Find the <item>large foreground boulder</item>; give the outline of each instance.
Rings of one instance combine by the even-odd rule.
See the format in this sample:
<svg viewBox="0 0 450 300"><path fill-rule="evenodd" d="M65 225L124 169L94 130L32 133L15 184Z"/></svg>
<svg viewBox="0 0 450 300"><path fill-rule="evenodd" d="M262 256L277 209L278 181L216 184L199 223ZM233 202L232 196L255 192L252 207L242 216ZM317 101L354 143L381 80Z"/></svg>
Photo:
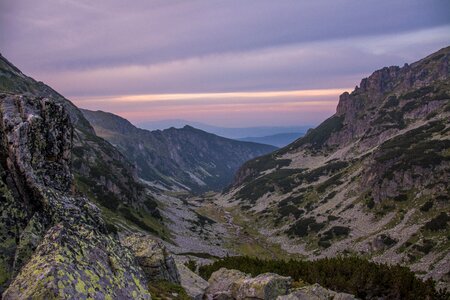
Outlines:
<svg viewBox="0 0 450 300"><path fill-rule="evenodd" d="M313 284L315 285L306 286L298 289L294 291L287 295L279 296L276 300L352 300L357 299L353 295L345 293L340 293L327 289L323 287L318 284Z"/></svg>
<svg viewBox="0 0 450 300"><path fill-rule="evenodd" d="M222 268L212 274L208 282L209 286L206 290L205 299L212 300L299 300L352 300L357 299L353 295L345 293L340 293L324 288L318 284L310 285L299 288L292 288L292 277L286 277L271 273L266 273L253 277L240 271Z"/></svg>
<svg viewBox="0 0 450 300"><path fill-rule="evenodd" d="M208 282L185 266L184 264L176 262L178 263L176 264L180 277L181 285L184 289L188 295L190 297L195 300L202 300L205 293L205 291L208 286Z"/></svg>
<svg viewBox="0 0 450 300"><path fill-rule="evenodd" d="M143 270L149 281L155 281L164 280L172 283L179 284L181 283L180 278L174 258L169 254L164 245L146 234L135 233L130 235L126 236L121 239L122 244L131 250L134 255L136 260Z"/></svg>
<svg viewBox="0 0 450 300"><path fill-rule="evenodd" d="M237 270L231 270L224 268L222 268L212 274L208 281L209 286L206 290L205 295L207 299L232 299L232 285L237 281L245 279L250 278L250 275L249 275Z"/></svg>
<svg viewBox="0 0 450 300"><path fill-rule="evenodd" d="M88 226L78 225L67 227L62 224L58 224L51 228L47 233L42 242L34 252L31 259L22 269L3 295L3 299L142 299L151 299L146 286L146 280L139 267L134 263L134 259L130 252L121 247L119 243L109 236L100 233Z"/></svg>
<svg viewBox="0 0 450 300"><path fill-rule="evenodd" d="M270 273L261 274L253 278L249 275L237 270L230 270L222 268L212 274L208 282L209 286L206 291L205 295L207 299L221 300L242 299L252 299L271 300L280 295L286 295L291 287L292 281L290 277L284 277L276 274Z"/></svg>
<svg viewBox="0 0 450 300"><path fill-rule="evenodd" d="M277 274L271 273L265 273L259 275L254 278L247 278L239 279L233 283L232 288L232 297L235 299L260 299L267 300L276 299L276 297L282 295L286 295L291 287L292 281L291 277L287 277L281 276Z"/></svg>

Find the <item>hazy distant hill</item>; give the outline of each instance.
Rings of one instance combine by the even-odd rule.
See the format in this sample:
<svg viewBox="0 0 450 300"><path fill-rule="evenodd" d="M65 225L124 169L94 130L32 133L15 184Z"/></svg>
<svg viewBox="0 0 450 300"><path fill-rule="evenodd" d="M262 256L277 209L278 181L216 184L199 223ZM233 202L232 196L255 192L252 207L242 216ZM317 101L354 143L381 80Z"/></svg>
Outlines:
<svg viewBox="0 0 450 300"><path fill-rule="evenodd" d="M187 121L187 120L174 119L172 120L150 121L136 124L138 127L149 130L155 130L159 129L161 130L171 128L169 127L181 128L187 125L200 129L204 131L228 138L237 139L243 139L249 137L261 137L274 135L278 134L293 133L297 132L304 133L312 126L271 126L249 127L237 127L235 128L214 126L198 122Z"/></svg>
<svg viewBox="0 0 450 300"><path fill-rule="evenodd" d="M281 148L293 142L304 135L306 133L304 132L298 132L296 133L283 133L266 136L258 137L252 137L240 138L237 140L244 141L253 142L271 145Z"/></svg>
<svg viewBox="0 0 450 300"><path fill-rule="evenodd" d="M264 155L277 149L273 146L227 139L186 125L182 129L171 128L163 130L150 131L138 128L125 119L113 114L100 111L82 110L83 114L93 126L97 134L116 146L129 160L135 164L140 177L149 181L158 181L165 184L189 189L193 191L219 190L230 184L237 169L246 161L255 157Z"/></svg>

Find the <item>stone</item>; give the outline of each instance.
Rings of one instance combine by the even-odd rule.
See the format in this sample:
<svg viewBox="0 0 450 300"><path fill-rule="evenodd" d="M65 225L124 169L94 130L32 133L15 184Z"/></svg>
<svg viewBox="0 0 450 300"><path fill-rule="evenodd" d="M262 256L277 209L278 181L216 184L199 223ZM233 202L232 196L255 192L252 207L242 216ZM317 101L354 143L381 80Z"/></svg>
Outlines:
<svg viewBox="0 0 450 300"><path fill-rule="evenodd" d="M232 286L236 281L244 279L250 278L250 275L249 275L237 270L230 270L225 268L221 268L212 274L209 279L208 282L209 285L206 290L205 295L207 299L227 299L228 294L231 298L231 290Z"/></svg>
<svg viewBox="0 0 450 300"><path fill-rule="evenodd" d="M340 293L327 289L323 287L318 284L313 284L315 285L306 286L293 291L287 295L279 296L275 299L280 300L352 300L357 299L353 295L345 293Z"/></svg>
<svg viewBox="0 0 450 300"><path fill-rule="evenodd" d="M292 277L287 277L281 276L277 274L271 273L265 273L257 276L253 278L242 278L237 280L233 283L231 288L232 292L231 295L236 299L258 299L267 300L276 299L277 296L284 295L288 293L292 283Z"/></svg>
<svg viewBox="0 0 450 300"><path fill-rule="evenodd" d="M128 248L134 255L137 261L150 281L154 281L165 280L176 284L180 284L180 277L174 258L168 252L163 244L148 235L140 233L134 233L132 234L121 238L121 243Z"/></svg>
<svg viewBox="0 0 450 300"><path fill-rule="evenodd" d="M184 264L180 263L176 263L176 267L177 267L180 278L180 283L181 285L189 296L190 297L195 300L202 300L205 293L205 291L208 286L208 282L185 266Z"/></svg>

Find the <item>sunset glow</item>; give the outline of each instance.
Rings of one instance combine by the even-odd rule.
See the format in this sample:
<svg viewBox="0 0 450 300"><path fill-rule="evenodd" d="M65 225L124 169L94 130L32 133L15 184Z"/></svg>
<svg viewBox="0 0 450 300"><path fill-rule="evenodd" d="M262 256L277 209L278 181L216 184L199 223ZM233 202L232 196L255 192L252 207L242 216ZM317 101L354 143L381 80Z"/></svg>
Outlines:
<svg viewBox="0 0 450 300"><path fill-rule="evenodd" d="M239 125L249 125L255 122L273 119L270 114L278 117L284 115L283 125L301 124L314 124L324 117L333 113L337 104L339 95L350 88L337 89L250 92L209 93L163 94L128 95L112 96L82 97L74 99L74 104L93 110L104 110L106 106L108 111L119 114L137 123L148 120L161 120L171 118L191 119L200 121L207 119L211 124L226 125L233 119L240 118Z"/></svg>
<svg viewBox="0 0 450 300"><path fill-rule="evenodd" d="M21 70L51 86L81 108L111 112L127 118L134 123L166 119L181 119L223 126L272 126L295 125L315 126L334 113L340 94L345 91L351 92L361 79L382 67L410 63L449 44L450 32L449 3L442 0L436 0L439 4L431 5L426 1L381 1L328 2L316 1L257 1L257 5L251 1L194 1L134 1L132 5L124 5L122 1L56 1L43 0L31 3L23 0L7 0L0 11L0 41L3 55L18 64Z"/></svg>

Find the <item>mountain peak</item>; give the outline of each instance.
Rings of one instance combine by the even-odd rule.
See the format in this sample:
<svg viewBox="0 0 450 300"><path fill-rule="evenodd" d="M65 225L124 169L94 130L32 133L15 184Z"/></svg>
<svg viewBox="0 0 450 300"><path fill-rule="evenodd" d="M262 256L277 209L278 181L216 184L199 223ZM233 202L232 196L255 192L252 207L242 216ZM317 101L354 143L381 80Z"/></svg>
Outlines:
<svg viewBox="0 0 450 300"><path fill-rule="evenodd" d="M449 246L447 238L449 216L442 210L448 210L450 177L450 79L449 64L450 48L446 48L415 63L401 67L387 67L376 71L367 78L351 93L345 92L340 97L336 113L297 141L271 154L249 161L241 167L235 178L234 186L223 196L229 205L237 205L245 216L252 220L248 225L268 234L270 239L281 241L283 247L315 259L348 252L360 254L380 262L401 262L436 279L449 280L446 276L436 274L448 274L450 270L445 258ZM424 244L433 245L433 249L422 251Z"/></svg>
<svg viewBox="0 0 450 300"><path fill-rule="evenodd" d="M113 114L100 111L95 111L82 110L84 115L94 127L98 135L104 138L114 145L132 162L137 166L139 176L145 180L160 183L169 187L173 186L183 189L189 189L194 192L209 190L219 190L230 184L234 174L240 165L247 160L275 150L274 146L232 140L215 135L187 125L180 129L172 127L161 131L153 131L137 128L126 120Z"/></svg>

